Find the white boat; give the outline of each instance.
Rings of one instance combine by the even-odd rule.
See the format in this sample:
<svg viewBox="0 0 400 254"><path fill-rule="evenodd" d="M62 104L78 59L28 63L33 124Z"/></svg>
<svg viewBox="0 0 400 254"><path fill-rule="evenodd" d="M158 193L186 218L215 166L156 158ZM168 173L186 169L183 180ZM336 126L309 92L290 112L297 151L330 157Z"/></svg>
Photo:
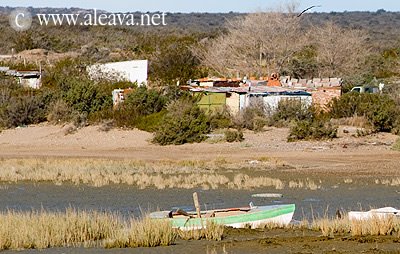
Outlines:
<svg viewBox="0 0 400 254"><path fill-rule="evenodd" d="M253 206L251 203L249 207L233 208L221 209L205 211L202 211L200 217L196 216L196 212L186 212L179 209L176 211L166 211L154 212L150 214L150 218L157 219L167 219L171 221L174 228L178 228L183 230L198 229L204 227L207 221L211 221L215 223L236 228L242 228L247 227L256 228L268 223L275 223L281 225L287 225L291 222L295 209L295 204L262 206Z"/></svg>
<svg viewBox="0 0 400 254"><path fill-rule="evenodd" d="M350 211L348 214L350 220L367 220L372 218L376 218L383 219L389 216L400 216L400 210L396 209L392 207L386 207L377 209L372 209L369 211L364 212L358 211Z"/></svg>

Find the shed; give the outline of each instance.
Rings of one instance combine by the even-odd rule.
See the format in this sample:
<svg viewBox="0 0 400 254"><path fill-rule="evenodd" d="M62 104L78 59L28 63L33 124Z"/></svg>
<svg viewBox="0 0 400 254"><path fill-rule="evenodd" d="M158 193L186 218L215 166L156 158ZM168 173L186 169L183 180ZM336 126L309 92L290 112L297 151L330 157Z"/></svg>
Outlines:
<svg viewBox="0 0 400 254"><path fill-rule="evenodd" d="M283 91L285 92L273 93L268 92L262 93L250 93L244 98L247 102L243 103L247 106L251 106L255 103L262 101L265 108L270 111L270 113L274 112L278 106L280 101L287 100L297 100L307 107L312 106L312 96L310 93L302 91Z"/></svg>
<svg viewBox="0 0 400 254"><path fill-rule="evenodd" d="M207 111L211 111L217 109L223 109L223 108L226 104L226 97L227 97L225 92L204 92L200 100L197 104L200 108L205 110Z"/></svg>
<svg viewBox="0 0 400 254"><path fill-rule="evenodd" d="M15 77L18 81L18 83L25 87L27 87L35 89L39 89L41 86L41 82L42 72L38 70L8 70L7 72L6 70L6 75Z"/></svg>

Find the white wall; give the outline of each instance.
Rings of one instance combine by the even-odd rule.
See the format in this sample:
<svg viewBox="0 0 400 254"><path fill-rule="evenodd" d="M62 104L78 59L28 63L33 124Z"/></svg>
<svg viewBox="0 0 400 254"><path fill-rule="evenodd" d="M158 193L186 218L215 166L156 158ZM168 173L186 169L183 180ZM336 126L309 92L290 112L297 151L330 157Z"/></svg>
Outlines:
<svg viewBox="0 0 400 254"><path fill-rule="evenodd" d="M98 64L91 66L87 68L89 75L92 79L98 79L102 78L109 79L124 80L132 82L137 82L139 86L142 84L147 84L148 60L132 60L134 61L114 62L115 63Z"/></svg>
<svg viewBox="0 0 400 254"><path fill-rule="evenodd" d="M278 105L281 100L288 100L286 99L293 100L300 100L304 106L305 105L307 107L311 106L312 102L312 96L307 96L303 95L297 96L298 95L292 96L284 95L272 96L274 95L270 96L267 96L263 97L264 105L270 108L270 110L274 111L277 109Z"/></svg>
<svg viewBox="0 0 400 254"><path fill-rule="evenodd" d="M242 110L247 107L248 107L253 103L254 103L258 100L262 100L264 105L268 111L269 110L271 113L276 110L280 101L289 99L292 100L299 100L303 103L302 104L308 107L312 105L312 96L300 95L279 95L257 96L251 96L248 94L244 95L240 95L240 110Z"/></svg>

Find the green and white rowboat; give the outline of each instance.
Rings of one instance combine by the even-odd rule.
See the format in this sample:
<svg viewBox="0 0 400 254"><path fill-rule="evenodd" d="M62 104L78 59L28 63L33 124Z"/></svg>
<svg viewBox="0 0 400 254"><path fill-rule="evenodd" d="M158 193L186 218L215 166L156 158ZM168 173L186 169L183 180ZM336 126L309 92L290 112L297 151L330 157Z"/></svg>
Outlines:
<svg viewBox="0 0 400 254"><path fill-rule="evenodd" d="M256 228L269 223L273 223L281 225L287 225L291 222L295 209L295 204L262 206L253 206L251 203L249 207L220 209L214 210L202 211L200 219L196 214L196 212L186 212L180 209L173 211L166 211L154 212L150 214L150 217L156 219L168 219L171 221L173 228L178 228L184 230L199 229L205 227L208 221L211 221L215 223L236 228L242 228L247 227Z"/></svg>

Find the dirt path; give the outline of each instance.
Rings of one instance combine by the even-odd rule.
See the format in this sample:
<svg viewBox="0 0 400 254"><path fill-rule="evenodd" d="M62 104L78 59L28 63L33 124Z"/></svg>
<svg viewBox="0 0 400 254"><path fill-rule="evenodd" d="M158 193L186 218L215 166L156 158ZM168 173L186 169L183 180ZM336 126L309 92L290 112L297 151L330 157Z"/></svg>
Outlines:
<svg viewBox="0 0 400 254"><path fill-rule="evenodd" d="M245 132L245 142L239 143L215 143L187 144L179 146L167 146L163 147L149 143L153 134L137 130L126 130L114 129L107 132L100 131L98 126L92 126L81 129L72 134L65 135L67 127L42 124L41 125L2 131L0 135L0 158L27 157L85 157L140 160L147 161L170 160L218 160L222 159L232 162L255 161L267 158L276 158L292 166L290 170L302 173L351 174L361 175L365 174L382 175L400 175L400 153L391 150L392 145L398 137L390 134L379 134L358 138L347 135L333 141L309 142L301 142L289 143L285 141L289 130L272 128L262 133Z"/></svg>

